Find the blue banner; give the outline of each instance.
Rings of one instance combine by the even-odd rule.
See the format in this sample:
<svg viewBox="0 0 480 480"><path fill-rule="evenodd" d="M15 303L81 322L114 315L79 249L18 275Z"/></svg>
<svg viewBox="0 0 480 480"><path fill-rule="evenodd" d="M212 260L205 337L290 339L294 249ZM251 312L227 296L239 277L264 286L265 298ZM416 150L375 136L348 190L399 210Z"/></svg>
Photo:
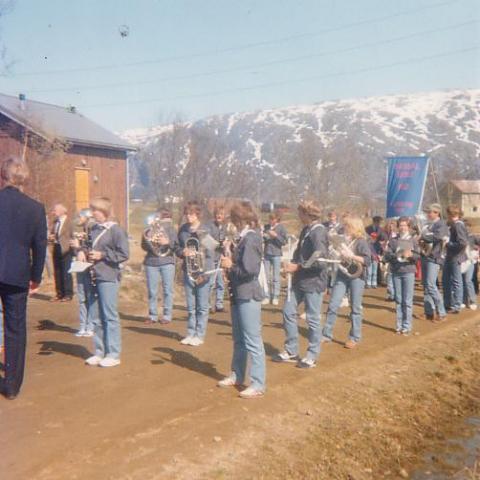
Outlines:
<svg viewBox="0 0 480 480"><path fill-rule="evenodd" d="M388 158L387 199L387 208L386 217L389 218L403 216L413 216L418 213L421 207L429 161L429 157L392 157Z"/></svg>

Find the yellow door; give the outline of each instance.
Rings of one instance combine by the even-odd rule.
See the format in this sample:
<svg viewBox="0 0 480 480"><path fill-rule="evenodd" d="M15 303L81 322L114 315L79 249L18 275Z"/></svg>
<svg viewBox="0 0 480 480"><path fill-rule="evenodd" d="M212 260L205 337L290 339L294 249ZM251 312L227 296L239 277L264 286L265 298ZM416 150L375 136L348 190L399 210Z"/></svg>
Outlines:
<svg viewBox="0 0 480 480"><path fill-rule="evenodd" d="M83 169L75 169L75 185L76 211L89 207L89 170Z"/></svg>

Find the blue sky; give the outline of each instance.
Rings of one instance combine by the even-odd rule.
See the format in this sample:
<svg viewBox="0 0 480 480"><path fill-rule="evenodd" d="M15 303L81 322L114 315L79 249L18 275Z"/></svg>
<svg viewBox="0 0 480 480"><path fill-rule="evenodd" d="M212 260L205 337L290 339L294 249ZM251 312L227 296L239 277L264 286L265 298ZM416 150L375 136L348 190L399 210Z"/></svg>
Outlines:
<svg viewBox="0 0 480 480"><path fill-rule="evenodd" d="M62 105L76 105L81 112L105 126L115 130L156 125L179 115L186 119L196 119L211 115L344 98L456 88L480 88L480 0L109 0L17 0L12 11L0 19L1 37L12 65L7 75L0 76L0 92L14 95L24 91L29 98ZM128 25L129 35L122 37L118 29L123 25Z"/></svg>

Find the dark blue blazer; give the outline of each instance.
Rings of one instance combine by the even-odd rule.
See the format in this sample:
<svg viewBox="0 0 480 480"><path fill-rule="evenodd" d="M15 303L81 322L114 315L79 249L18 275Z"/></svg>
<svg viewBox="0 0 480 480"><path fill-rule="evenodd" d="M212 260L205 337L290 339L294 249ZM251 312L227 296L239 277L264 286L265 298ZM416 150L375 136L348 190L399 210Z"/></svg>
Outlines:
<svg viewBox="0 0 480 480"><path fill-rule="evenodd" d="M23 288L28 288L30 280L40 283L45 261L47 242L47 229L45 209L42 205L21 192L16 188L9 186L0 190L0 283L16 286Z"/></svg>

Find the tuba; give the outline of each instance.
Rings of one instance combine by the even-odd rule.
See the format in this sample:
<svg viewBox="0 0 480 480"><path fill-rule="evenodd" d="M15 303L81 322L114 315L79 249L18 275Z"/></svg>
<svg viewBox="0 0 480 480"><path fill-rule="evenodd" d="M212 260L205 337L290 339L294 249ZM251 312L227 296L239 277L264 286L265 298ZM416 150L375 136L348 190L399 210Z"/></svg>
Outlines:
<svg viewBox="0 0 480 480"><path fill-rule="evenodd" d="M163 245L161 242L169 239L168 235L165 228L167 223L170 223L170 220L164 220L155 215L149 215L146 220L148 227L144 230L143 235L145 241L149 244L154 255L161 257L171 256L173 252L169 244Z"/></svg>
<svg viewBox="0 0 480 480"><path fill-rule="evenodd" d="M351 250L352 244L348 244L345 236L334 233L329 233L329 255L331 259L338 262L338 268L348 279L355 279L360 277L363 273L363 265L359 262L353 259L347 258L342 254L342 250Z"/></svg>

